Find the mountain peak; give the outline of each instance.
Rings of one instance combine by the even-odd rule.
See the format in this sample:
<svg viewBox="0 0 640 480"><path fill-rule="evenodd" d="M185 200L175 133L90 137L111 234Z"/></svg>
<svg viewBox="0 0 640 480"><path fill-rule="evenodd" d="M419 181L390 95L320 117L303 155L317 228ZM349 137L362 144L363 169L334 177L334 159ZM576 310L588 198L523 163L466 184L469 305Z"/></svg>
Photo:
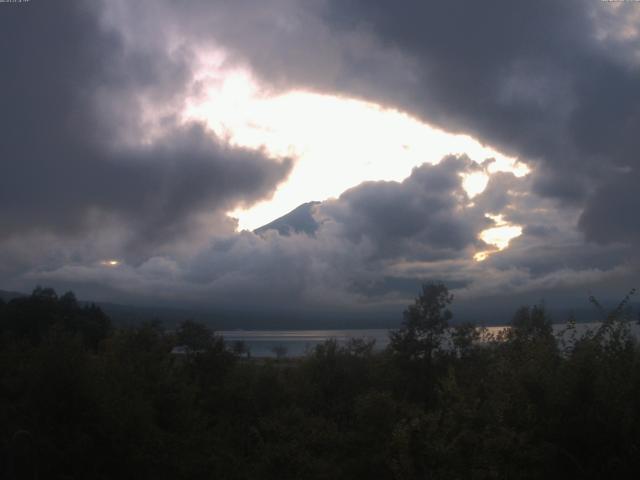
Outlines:
<svg viewBox="0 0 640 480"><path fill-rule="evenodd" d="M303 204L297 207L293 210L279 218L265 225L254 230L255 234L262 234L269 230L276 230L280 235L287 236L296 233L305 233L309 235L314 235L318 227L318 223L313 216L312 211L315 206L322 202L316 201L312 201Z"/></svg>

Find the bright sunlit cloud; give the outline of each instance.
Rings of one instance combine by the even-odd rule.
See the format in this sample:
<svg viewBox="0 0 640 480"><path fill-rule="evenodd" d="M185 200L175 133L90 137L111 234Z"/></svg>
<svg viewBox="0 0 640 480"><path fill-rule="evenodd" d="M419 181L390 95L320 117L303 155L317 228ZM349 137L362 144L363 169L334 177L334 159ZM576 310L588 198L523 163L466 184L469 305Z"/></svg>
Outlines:
<svg viewBox="0 0 640 480"><path fill-rule="evenodd" d="M487 217L493 219L497 226L482 231L479 236L481 240L490 245L494 246L496 248L490 250L480 251L474 255L474 259L479 262L485 260L493 253L506 249L509 245L510 241L518 237L522 234L522 226L510 224L505 221L501 215L487 215Z"/></svg>
<svg viewBox="0 0 640 480"><path fill-rule="evenodd" d="M205 93L190 103L184 114L185 120L196 119L205 122L213 131L232 145L262 150L272 157L294 156L296 162L290 177L278 188L273 198L246 209L230 212L231 216L239 218L239 229L255 229L287 213L302 203L338 196L347 189L369 180L404 180L413 168L427 162L435 163L448 154L466 154L476 160L495 159L486 169L489 174L498 171L512 171L519 176L528 173L526 165L502 154L468 136L451 134L432 127L400 111L384 108L377 104L342 97L298 91L277 95L266 94L246 71L222 71L217 63L203 70L199 79ZM486 188L488 174L474 173L464 178L464 186L472 198Z"/></svg>
<svg viewBox="0 0 640 480"><path fill-rule="evenodd" d="M469 197L472 198L484 191L488 183L489 179L489 175L483 172L474 172L463 176L463 182L462 184Z"/></svg>

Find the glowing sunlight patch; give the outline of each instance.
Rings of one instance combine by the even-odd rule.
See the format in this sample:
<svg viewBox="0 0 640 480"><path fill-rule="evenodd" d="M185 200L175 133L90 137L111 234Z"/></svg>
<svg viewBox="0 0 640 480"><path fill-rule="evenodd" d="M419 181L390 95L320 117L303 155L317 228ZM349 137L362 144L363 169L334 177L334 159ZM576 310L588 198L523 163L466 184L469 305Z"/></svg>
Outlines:
<svg viewBox="0 0 640 480"><path fill-rule="evenodd" d="M502 250L508 247L510 241L522 234L522 227L518 226L503 226L499 227L491 228L484 231L480 234L480 237L485 243L496 246L498 250Z"/></svg>
<svg viewBox="0 0 640 480"><path fill-rule="evenodd" d="M112 260L105 260L100 262L101 265L107 267L115 267L119 265L120 265L121 262L120 261L111 259Z"/></svg>
<svg viewBox="0 0 640 480"><path fill-rule="evenodd" d="M522 234L522 227L518 225L511 225L504 221L501 215L494 216L490 215L486 215L495 221L497 226L482 231L479 236L482 241L496 248L479 252L474 255L474 260L480 262L487 259L491 254L505 249L508 247L511 240L518 237Z"/></svg>
<svg viewBox="0 0 640 480"><path fill-rule="evenodd" d="M378 104L336 96L300 91L274 95L262 89L246 70L225 71L216 61L202 69L198 77L203 93L190 101L184 113L184 120L200 120L231 145L263 150L270 157L292 156L296 161L291 175L277 190L273 198L246 209L229 212L230 216L239 218L239 229L254 229L271 221L305 202L339 196L342 192L367 180L402 180L410 174L412 168L427 162L436 163L448 153L466 153L471 158L481 160L496 158L487 171L512 171L521 176L529 170L516 159L505 156L468 136L451 134L434 128L400 111L384 108ZM480 193L486 185L487 175L474 174L463 180L470 196Z"/></svg>
<svg viewBox="0 0 640 480"><path fill-rule="evenodd" d="M474 173L463 175L463 181L462 185L470 199L484 191L488 183L489 179L489 175L483 172L474 172Z"/></svg>

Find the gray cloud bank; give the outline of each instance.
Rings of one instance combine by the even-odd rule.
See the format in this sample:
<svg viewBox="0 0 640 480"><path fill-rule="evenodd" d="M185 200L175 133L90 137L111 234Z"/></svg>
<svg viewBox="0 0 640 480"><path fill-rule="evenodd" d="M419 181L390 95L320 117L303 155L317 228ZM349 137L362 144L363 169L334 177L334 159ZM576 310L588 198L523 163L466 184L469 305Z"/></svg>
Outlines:
<svg viewBox="0 0 640 480"><path fill-rule="evenodd" d="M471 202L463 188L461 174L476 171L480 166L468 158L451 156L434 165L426 164L418 168L404 182L368 182L347 191L338 198L311 206L316 225L313 234L267 230L257 234L250 232L212 237L209 244L187 256L155 255L139 265L125 264L112 269L99 265L69 264L33 274L32 279L64 284L96 296L108 288L110 295L129 301L161 301L169 304L183 302L203 308L210 306L253 310L260 307L266 312L287 307L317 312L367 313L375 317L397 313L423 279L439 279L454 288L465 308L491 309L497 301L504 308L515 308L518 302L537 301L542 297L561 300L568 295L585 294L591 287L614 293L625 289L632 272L620 262L629 249L584 244L579 233L562 217L566 212L549 213L550 201L539 197L527 197L530 180L519 179L510 174L494 177L485 191ZM473 261L473 253L491 247L478 239L479 232L495 224L484 214L497 208L506 213L512 208L519 219L532 226L506 250L481 263ZM498 197L510 207L504 210Z"/></svg>
<svg viewBox="0 0 640 480"><path fill-rule="evenodd" d="M404 304L422 279L446 280L466 301L492 303L496 297L566 296L599 288L614 294L625 292L638 278L638 197L632 193L640 178L639 141L640 113L640 49L635 28L637 6L575 0L528 2L393 2L362 0L303 2L284 0L229 2L43 2L35 1L0 8L0 49L5 73L0 78L0 163L0 279L13 289L40 282L76 289L81 295L125 301L189 302L201 305L250 303L274 308L287 302L306 308L374 308ZM227 147L200 124L182 124L176 115L188 97L198 94L194 59L204 50L223 47L229 54L228 65L246 65L275 90L303 88L364 98L404 110L451 131L469 133L532 164L534 171L527 179L495 173L484 193L469 200L459 175L484 168L465 157L448 157L436 166L420 166L406 181L365 183L312 208L317 227L314 233L233 233L235 224L224 212L268 198L290 170L291 161L268 159L262 153ZM525 230L506 250L481 263L473 262L473 253L487 248L477 236L492 224L486 213L500 214ZM98 262L111 257L124 261L118 268L106 268Z"/></svg>

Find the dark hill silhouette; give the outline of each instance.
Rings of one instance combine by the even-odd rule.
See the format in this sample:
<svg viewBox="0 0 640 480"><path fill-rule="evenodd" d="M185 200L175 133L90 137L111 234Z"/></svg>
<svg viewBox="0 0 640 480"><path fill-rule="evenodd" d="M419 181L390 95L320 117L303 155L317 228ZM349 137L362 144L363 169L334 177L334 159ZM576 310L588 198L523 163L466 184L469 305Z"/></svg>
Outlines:
<svg viewBox="0 0 640 480"><path fill-rule="evenodd" d="M0 300L7 302L15 298L18 298L27 296L27 294L11 291L0 290Z"/></svg>
<svg viewBox="0 0 640 480"><path fill-rule="evenodd" d="M150 320L158 320L169 328L173 328L182 321L189 319L204 323L216 330L251 329L319 329L396 328L401 319L393 308L381 308L375 312L367 311L350 311L342 309L309 310L302 307L284 306L278 308L273 306L266 308L248 305L232 305L192 306L176 304L129 304L78 299L78 305L82 307L97 306L112 320L113 325L121 327L139 325ZM501 304L459 304L454 306L455 319L453 323L466 322L489 326L507 324L512 313L516 307L509 303ZM547 307L547 313L555 323L562 323L571 315L576 317L579 322L591 322L600 320L598 312L585 299L581 302L571 301L566 304L557 304ZM0 290L0 301L8 303L11 299L29 297L27 293ZM618 303L611 299L603 299L603 303L608 306L614 306ZM636 311L640 311L640 303L631 301L630 306Z"/></svg>

